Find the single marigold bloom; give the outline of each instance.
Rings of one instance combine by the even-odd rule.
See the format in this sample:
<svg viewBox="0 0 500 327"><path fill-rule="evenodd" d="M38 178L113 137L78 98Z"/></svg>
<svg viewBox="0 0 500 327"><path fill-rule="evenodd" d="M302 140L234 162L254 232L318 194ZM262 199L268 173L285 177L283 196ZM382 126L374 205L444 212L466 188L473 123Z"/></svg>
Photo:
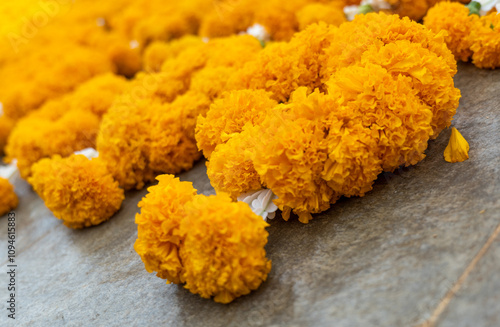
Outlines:
<svg viewBox="0 0 500 327"><path fill-rule="evenodd" d="M268 225L261 217L254 214L246 203L235 203L225 194L214 196L197 195L191 183L183 182L171 175L158 176L159 184L149 188L149 193L140 203L141 213L136 215L136 222L138 226L138 238L135 243L134 248L141 257L148 272L156 271L158 277L167 279L167 283L181 283L193 293L198 294L205 298L214 297L215 302L230 303L234 298L247 294L258 287L266 278L272 263L267 259L264 247L267 242L268 234L265 229Z"/></svg>
<svg viewBox="0 0 500 327"><path fill-rule="evenodd" d="M143 55L144 67L145 72L156 72L160 71L163 64L167 59L175 58L183 51L190 47L200 45L202 42L201 38L191 35L187 35L179 39L170 42L156 41L151 43L145 50Z"/></svg>
<svg viewBox="0 0 500 327"><path fill-rule="evenodd" d="M31 168L34 163L43 158L57 154L65 157L70 155L75 151L95 146L95 142L99 128L100 120L97 116L90 112L82 110L70 110L57 120L43 119L40 117L25 117L17 123L11 134L6 148L7 162L17 159L17 164L22 178L28 178L31 174Z"/></svg>
<svg viewBox="0 0 500 327"><path fill-rule="evenodd" d="M463 162L469 158L468 151L469 153L469 145L466 140L455 127L453 127L450 139L448 144L444 152L444 157L447 162L455 163L456 162Z"/></svg>
<svg viewBox="0 0 500 327"><path fill-rule="evenodd" d="M320 3L312 3L305 6L296 13L297 20L299 24L299 29L303 30L309 25L315 23L324 22L331 25L338 26L347 20L343 11L343 8L336 5Z"/></svg>
<svg viewBox="0 0 500 327"><path fill-rule="evenodd" d="M222 303L229 303L237 297L245 295L258 288L266 279L271 267L271 262L267 259L264 247L267 242L268 233L265 229L268 225L261 217L253 213L251 209L246 203L238 202L232 202L228 195L221 194L216 196L196 196L193 201L186 204L186 218L181 221L180 234L184 239L180 251L180 256L184 265L181 279L186 283L184 287L204 298L214 297L214 301Z"/></svg>
<svg viewBox="0 0 500 327"><path fill-rule="evenodd" d="M310 91L322 86L321 68L326 59L325 50L330 46L337 34L337 28L323 23L309 25L305 30L298 33L287 43L273 43L265 47L258 55L256 59L248 62L244 67L234 74L228 84L228 89L263 89L272 93L272 99L281 102L287 102L294 90L301 86L308 87Z"/></svg>
<svg viewBox="0 0 500 327"><path fill-rule="evenodd" d="M480 68L487 68L494 69L500 67L500 15L494 12L480 18L473 26L470 35L471 49L474 53L472 59L473 64Z"/></svg>
<svg viewBox="0 0 500 327"><path fill-rule="evenodd" d="M242 194L247 192L261 189L262 187L259 174L255 170L254 165L247 152L252 152L255 136L253 133L255 129L250 129L240 133L236 133L226 142L217 145L216 149L212 154L209 161L206 162L208 176L211 184L218 194L222 192L230 195L234 201Z"/></svg>
<svg viewBox="0 0 500 327"><path fill-rule="evenodd" d="M148 188L148 194L137 204L142 211L136 215L135 221L138 226L138 235L134 247L135 251L140 255L146 269L149 273L156 272L158 277L163 279L167 279L167 283L181 283L180 275L183 269L182 262L179 255L179 249L183 238L180 234L179 229L181 221L186 217L185 207L186 203L191 202L197 193L190 182L181 182L172 175L161 175L156 178L159 181L157 185Z"/></svg>
<svg viewBox="0 0 500 327"><path fill-rule="evenodd" d="M466 62L469 60L473 53L470 48L472 44L469 35L473 26L479 18L477 15L470 15L469 9L461 3L453 2L440 2L430 9L424 19L424 25L436 33L437 33L443 30L448 33L445 37L445 41L448 47L458 60Z"/></svg>
<svg viewBox="0 0 500 327"><path fill-rule="evenodd" d="M196 136L198 148L203 151L205 157L210 158L211 154L217 145L227 142L232 136L242 131L245 125L257 125L261 123L265 115L266 111L276 106L277 101L270 99L271 94L263 90L240 90L236 91L228 92L218 100L214 101L206 115L206 117L200 116L196 126Z"/></svg>
<svg viewBox="0 0 500 327"><path fill-rule="evenodd" d="M320 177L328 156L327 145L324 140L325 135L324 125L316 120L311 120L283 111L274 112L267 117L260 127L258 139L251 155L255 170L257 171L264 185L279 197L275 202L282 211L286 207L291 207L299 216L300 221L306 223L312 218L310 213L317 213L327 210L337 197L331 189L327 186L327 182Z"/></svg>
<svg viewBox="0 0 500 327"><path fill-rule="evenodd" d="M98 158L90 160L83 155L72 155L66 158L56 155L51 158L42 159L32 167L32 176L27 180L53 213L56 218L63 220L65 226L77 229L97 225L107 220L119 210L124 197L124 192L113 179L111 175L107 170L106 165Z"/></svg>
<svg viewBox="0 0 500 327"><path fill-rule="evenodd" d="M8 179L2 178L0 176L0 217L12 210L16 208L18 204L18 197L14 191L14 187L10 183Z"/></svg>

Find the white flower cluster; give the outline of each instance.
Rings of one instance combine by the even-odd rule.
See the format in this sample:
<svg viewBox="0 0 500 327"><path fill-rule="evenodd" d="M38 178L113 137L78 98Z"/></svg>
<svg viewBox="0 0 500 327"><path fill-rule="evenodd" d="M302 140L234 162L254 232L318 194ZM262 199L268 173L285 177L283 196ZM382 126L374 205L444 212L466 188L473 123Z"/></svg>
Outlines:
<svg viewBox="0 0 500 327"><path fill-rule="evenodd" d="M278 208L272 201L278 198L270 189L263 189L258 191L244 193L238 197L238 201L244 202L248 204L251 208L253 212L260 216L265 220L269 219L273 219L275 217L275 213Z"/></svg>
<svg viewBox="0 0 500 327"><path fill-rule="evenodd" d="M473 0L477 2L481 5L480 11L480 15L483 16L485 15L494 8L496 8L496 10L499 14L500 12L500 1L498 0Z"/></svg>
<svg viewBox="0 0 500 327"><path fill-rule="evenodd" d="M99 156L98 150L97 152L94 148L87 148L82 150L74 152L75 155L83 155L89 159L96 158Z"/></svg>

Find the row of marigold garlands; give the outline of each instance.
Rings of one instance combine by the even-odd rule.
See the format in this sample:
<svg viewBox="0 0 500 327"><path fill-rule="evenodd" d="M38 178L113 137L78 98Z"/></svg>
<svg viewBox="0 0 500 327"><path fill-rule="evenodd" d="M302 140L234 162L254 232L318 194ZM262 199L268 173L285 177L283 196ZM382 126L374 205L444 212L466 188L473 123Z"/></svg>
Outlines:
<svg viewBox="0 0 500 327"><path fill-rule="evenodd" d="M294 212L304 224L316 213L325 211L341 196L364 196L380 173L422 161L428 142L449 126L459 104L460 92L453 84L457 60L470 61L480 68L500 67L500 18L497 1L472 2L467 5L458 2L416 1L237 1L217 2L198 0L185 2L145 1L113 1L102 4L56 0L44 9L49 21L29 35L15 32L16 20L1 31L10 44L0 44L0 97L3 113L0 119L0 144L12 166L1 171L13 180L16 171L31 184L53 214L71 228L89 227L106 221L119 210L126 190L142 188L156 178L158 182L139 204L142 212L135 217L139 235L134 247L148 270L173 283L181 283L192 292L224 304L259 287L272 267L263 248L267 242L266 219L273 218L278 208L286 221ZM173 174L190 169L202 154L207 158L207 172L217 196L198 195L190 182L180 182ZM467 160L469 145L454 127L444 157L449 163ZM16 207L19 201L8 179L0 179L0 210L2 214ZM3 13L29 12L40 17L31 0L0 6ZM430 9L421 24L417 23Z"/></svg>

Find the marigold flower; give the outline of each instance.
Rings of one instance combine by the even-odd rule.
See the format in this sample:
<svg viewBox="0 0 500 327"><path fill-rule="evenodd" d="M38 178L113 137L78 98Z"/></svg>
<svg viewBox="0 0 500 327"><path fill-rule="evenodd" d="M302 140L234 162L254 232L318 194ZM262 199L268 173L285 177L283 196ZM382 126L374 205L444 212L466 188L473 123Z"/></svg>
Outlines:
<svg viewBox="0 0 500 327"><path fill-rule="evenodd" d="M145 49L143 57L144 63L144 70L147 72L159 72L164 62L168 59L175 58L182 52L188 48L195 46L199 46L202 42L201 38L191 35L187 35L177 40L172 40L171 42L157 41L153 42Z"/></svg>
<svg viewBox="0 0 500 327"><path fill-rule="evenodd" d="M7 157L5 161L9 162L14 159L18 160L18 167L22 178L28 178L31 174L31 168L34 163L43 158L58 154L64 157L68 156L75 151L95 146L95 141L99 128L100 119L92 113L82 110L71 110L55 121L48 119L43 119L39 117L27 117L20 120L13 130L6 148Z"/></svg>
<svg viewBox="0 0 500 327"><path fill-rule="evenodd" d="M14 191L14 187L10 183L8 179L2 178L0 176L0 217L12 210L16 208L18 204L18 197Z"/></svg>
<svg viewBox="0 0 500 327"><path fill-rule="evenodd" d="M465 62L469 60L473 53L470 49L472 43L469 35L473 25L477 23L478 17L477 15L470 15L469 10L467 7L460 3L444 2L440 2L430 9L424 19L424 25L433 31L437 33L443 30L449 34L445 36L445 42L456 58Z"/></svg>
<svg viewBox="0 0 500 327"><path fill-rule="evenodd" d="M241 90L227 93L211 105L206 117L200 116L196 126L196 136L198 148L203 151L206 158L210 158L211 154L217 145L224 143L237 133L240 133L245 125L258 125L264 118L266 111L276 106L277 102L269 98L271 94L263 90Z"/></svg>
<svg viewBox="0 0 500 327"><path fill-rule="evenodd" d="M478 68L489 68L494 69L500 67L500 15L494 12L480 18L473 26L470 34L471 48L474 53L472 57L472 61Z"/></svg>
<svg viewBox="0 0 500 327"><path fill-rule="evenodd" d="M64 45L64 49L53 47L39 49L3 66L0 70L0 97L3 104L5 114L12 119L17 120L41 106L48 100L72 91L77 85L97 75L107 72L114 71L115 67L104 54L96 50L76 45ZM51 58L50 72L46 70L46 62ZM17 83L11 83L14 79Z"/></svg>
<svg viewBox="0 0 500 327"><path fill-rule="evenodd" d="M177 57L166 61L162 67L162 73L140 74L132 84L129 91L117 99L107 115L103 118L97 143L97 147L102 159L107 162L109 170L124 189L142 188L146 182L153 181L155 176L161 173L176 173L191 168L195 160L199 159L201 155L197 149L194 135L197 116L206 114L212 101L222 94L226 86L226 77L255 57L261 49L259 42L251 36L244 35L222 39L212 40L199 46L189 47ZM207 81L207 76L213 78L215 82Z"/></svg>
<svg viewBox="0 0 500 327"><path fill-rule="evenodd" d="M72 155L66 158L56 155L51 158L45 158L41 160L32 167L32 176L28 180L36 192L44 201L48 209L68 227L77 229L97 225L107 220L119 209L124 198L124 192L106 169L106 165L98 158L90 160L83 155Z"/></svg>
<svg viewBox="0 0 500 327"><path fill-rule="evenodd" d="M156 185L148 188L148 194L137 204L142 211L136 215L135 221L138 226L138 236L134 246L135 251L140 255L146 269L150 273L156 271L159 278L167 279L167 283L175 283L177 284L181 282L180 275L183 268L182 262L179 256L179 249L183 238L180 234L179 229L181 221L186 218L185 205L194 199L196 191L190 182L181 182L172 175L160 175L156 179L160 182Z"/></svg>
<svg viewBox="0 0 500 327"><path fill-rule="evenodd" d="M185 208L187 215L181 222L180 233L184 238L180 251L180 255L184 266L181 279L186 283L184 287L204 298L214 297L214 301L222 303L229 303L237 297L245 295L258 288L266 279L271 267L271 262L267 259L264 247L267 242L268 233L265 229L268 225L261 217L253 213L249 206L245 203L232 201L227 195L222 194L215 196L196 196L193 201L186 204Z"/></svg>
<svg viewBox="0 0 500 327"><path fill-rule="evenodd" d="M303 30L309 25L315 23L324 22L331 25L338 26L347 20L344 14L343 9L338 6L334 5L330 3L326 4L322 3L312 3L305 6L296 13L297 20L299 24L299 29Z"/></svg>
<svg viewBox="0 0 500 327"><path fill-rule="evenodd" d="M258 55L257 59L248 62L245 66L232 76L228 84L229 90L240 89L263 89L272 93L272 98L281 102L287 102L292 92L300 86L305 86L312 90L322 86L321 67L326 60L325 49L329 47L336 33L336 27L322 23L309 25L305 30L298 33L287 43L274 43L266 46Z"/></svg>
<svg viewBox="0 0 500 327"><path fill-rule="evenodd" d="M234 298L244 295L257 288L266 278L272 264L266 257L264 247L267 242L266 222L260 217L254 214L246 203L233 203L229 197L224 194L213 196L196 195L196 191L189 182L182 182L170 175L158 176L159 184L149 188L149 193L140 203L141 213L136 215L136 222L138 226L138 238L134 246L143 261L148 272L156 271L158 277L167 279L167 283L185 283L185 288L205 298L214 297L215 302L230 303Z"/></svg>
<svg viewBox="0 0 500 327"><path fill-rule="evenodd" d="M447 162L455 163L456 162L462 162L468 159L469 157L468 153L469 149L469 145L466 140L455 127L453 127L450 139L448 144L444 152L444 157Z"/></svg>
<svg viewBox="0 0 500 327"><path fill-rule="evenodd" d="M211 184L218 194L222 192L230 195L234 201L242 194L247 192L261 189L262 187L259 174L255 170L254 165L247 152L251 152L255 144L254 140L255 136L252 130L246 130L241 133L237 133L226 142L217 145L216 149L212 154L209 161L206 162L208 176Z"/></svg>

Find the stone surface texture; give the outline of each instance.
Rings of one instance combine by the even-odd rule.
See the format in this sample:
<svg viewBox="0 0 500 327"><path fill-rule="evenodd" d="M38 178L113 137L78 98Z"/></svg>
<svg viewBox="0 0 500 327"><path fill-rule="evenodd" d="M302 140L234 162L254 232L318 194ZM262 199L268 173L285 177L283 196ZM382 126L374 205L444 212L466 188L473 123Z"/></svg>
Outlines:
<svg viewBox="0 0 500 327"><path fill-rule="evenodd" d="M270 222L267 251L273 267L268 279L258 290L225 306L199 297L176 285L167 285L153 274L148 274L133 247L137 234L134 218L139 200L146 194L146 190L128 193L122 209L109 221L99 226L82 230L71 230L62 225L24 181L15 184L21 202L16 212L17 219L18 309L16 322L6 318L7 278L5 273L0 274L0 325L44 326L293 326L415 326L429 319L443 299L478 254L500 223L500 71L480 70L469 64L460 64L455 81L463 96L453 124L470 143L470 159L462 163L451 164L444 161L443 153L450 135L450 129L445 130L436 140L430 142L426 158L418 165L381 175L371 192L362 198L342 199L328 211L318 215L306 226L295 220L287 222L278 217ZM436 321L438 326L500 326L500 240L495 239ZM203 161L192 170L180 175L181 179L192 181L200 193L213 194ZM7 219L0 219L0 266L3 272L7 269Z"/></svg>

